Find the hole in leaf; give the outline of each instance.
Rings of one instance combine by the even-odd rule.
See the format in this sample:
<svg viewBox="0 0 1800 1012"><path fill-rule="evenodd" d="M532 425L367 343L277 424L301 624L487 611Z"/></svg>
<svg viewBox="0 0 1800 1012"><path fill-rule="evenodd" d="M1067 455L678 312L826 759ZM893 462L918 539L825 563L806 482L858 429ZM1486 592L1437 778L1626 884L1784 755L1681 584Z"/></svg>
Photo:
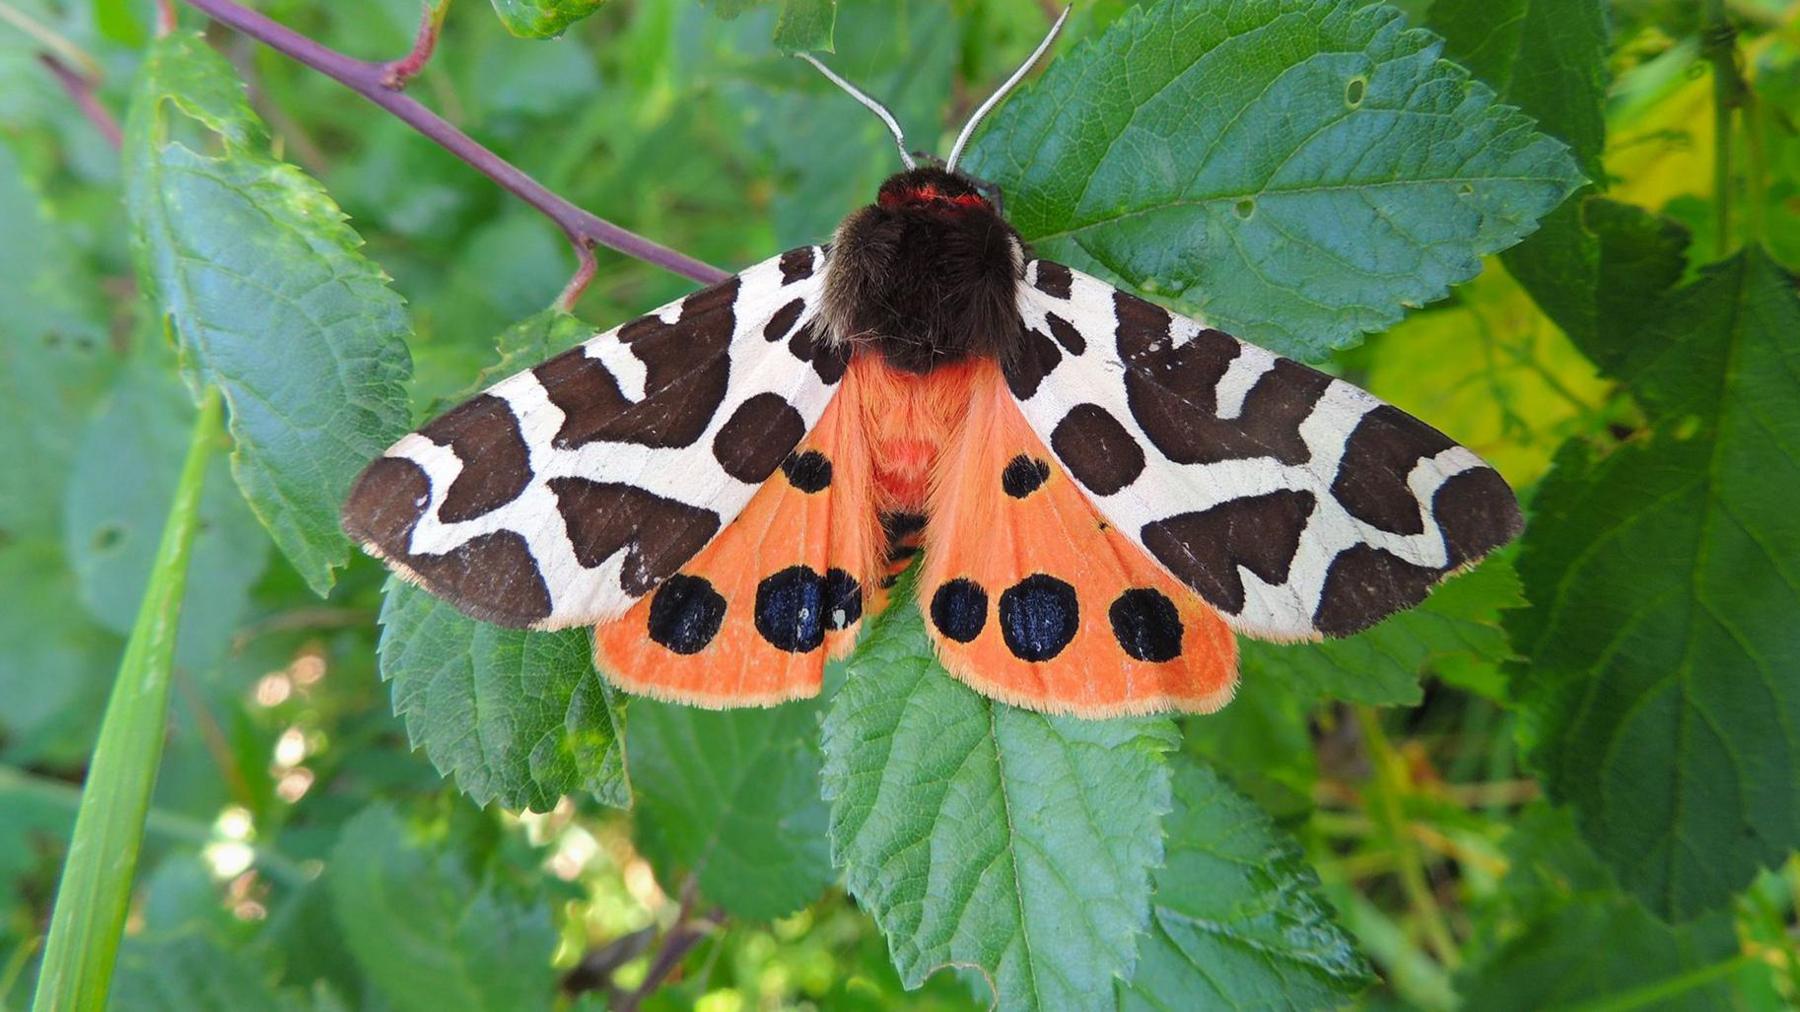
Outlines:
<svg viewBox="0 0 1800 1012"><path fill-rule="evenodd" d="M1458 186L1458 195L1465 197L1471 196L1475 193L1472 184L1464 183Z"/></svg>
<svg viewBox="0 0 1800 1012"><path fill-rule="evenodd" d="M1243 220L1248 220L1254 213L1256 206L1254 199L1246 197L1239 200L1234 206L1234 210L1237 216Z"/></svg>
<svg viewBox="0 0 1800 1012"><path fill-rule="evenodd" d="M124 532L122 528L116 525L109 524L99 528L95 533L92 542L93 549L97 552L105 552L117 546L124 536Z"/></svg>
<svg viewBox="0 0 1800 1012"><path fill-rule="evenodd" d="M1348 106L1354 108L1360 105L1366 95L1367 78L1359 75L1350 79L1346 86L1345 95L1345 101Z"/></svg>

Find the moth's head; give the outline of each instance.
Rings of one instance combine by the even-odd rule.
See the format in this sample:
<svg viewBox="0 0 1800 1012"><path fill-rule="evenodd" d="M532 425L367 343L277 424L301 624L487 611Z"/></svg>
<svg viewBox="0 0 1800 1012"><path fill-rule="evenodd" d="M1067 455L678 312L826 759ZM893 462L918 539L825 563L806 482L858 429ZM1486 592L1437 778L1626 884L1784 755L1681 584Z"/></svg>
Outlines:
<svg viewBox="0 0 1800 1012"><path fill-rule="evenodd" d="M972 210L995 210L993 204L980 190L975 182L965 175L932 166L918 166L893 175L884 182L879 190L876 203L884 209L892 211L914 210L959 216Z"/></svg>

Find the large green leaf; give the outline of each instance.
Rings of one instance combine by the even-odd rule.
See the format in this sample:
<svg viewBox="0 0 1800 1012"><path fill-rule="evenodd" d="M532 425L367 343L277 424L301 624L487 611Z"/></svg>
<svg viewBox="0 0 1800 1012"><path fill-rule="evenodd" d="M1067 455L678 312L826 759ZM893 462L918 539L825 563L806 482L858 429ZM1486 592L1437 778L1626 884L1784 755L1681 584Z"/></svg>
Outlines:
<svg viewBox="0 0 1800 1012"><path fill-rule="evenodd" d="M1149 912L1149 872L1161 859L1160 816L1170 808L1169 777L1164 754L1175 738L1165 719L1086 720L1041 715L988 700L948 675L937 662L925 635L910 576L896 588L890 608L874 620L848 665L846 683L833 697L824 725L824 793L830 802L833 857L844 869L850 891L883 928L903 982L915 988L936 968L952 965L980 969L1003 1008L1078 1008L1109 1002L1113 978L1129 975Z"/></svg>
<svg viewBox="0 0 1800 1012"><path fill-rule="evenodd" d="M1664 917L1687 918L1722 904L1762 866L1780 861L1800 842L1800 626L1800 512L1800 310L1791 279L1757 248L1707 269L1699 280L1661 302L1643 331L1598 341L1587 349L1605 371L1629 383L1652 428L1606 454L1582 441L1566 446L1536 499L1519 566L1530 609L1509 614L1508 630L1522 657L1514 695L1526 702L1532 758L1554 799L1574 806L1582 832L1628 888Z"/></svg>
<svg viewBox="0 0 1800 1012"><path fill-rule="evenodd" d="M1472 572L1447 582L1419 607L1393 617L1355 636L1309 644L1280 645L1241 640L1243 678L1276 678L1288 683L1303 698L1341 699L1381 705L1413 705L1421 699L1419 679L1436 665L1457 662L1499 662L1510 654L1500 623L1501 610L1519 602L1517 579L1504 562L1487 562Z"/></svg>
<svg viewBox="0 0 1800 1012"><path fill-rule="evenodd" d="M1582 181L1564 145L1532 130L1532 123L1455 65L1439 59L1440 41L1422 30L1409 30L1397 10L1350 0L1167 0L1121 18L1104 35L1054 62L1038 83L1009 102L970 154L969 169L1004 186L1011 220L1040 252L1175 300L1235 333L1288 354L1314 356L1399 320L1402 308L1430 301L1480 272L1480 255L1513 245Z"/></svg>
<svg viewBox="0 0 1800 1012"><path fill-rule="evenodd" d="M826 837L827 813L819 791L818 702L796 702L773 708L719 712L641 700L632 703L628 756L638 799L635 813L640 846L658 869L660 880L674 889L684 872L692 872L705 899L741 917L760 921L788 914L814 900L834 878Z"/></svg>
<svg viewBox="0 0 1800 1012"><path fill-rule="evenodd" d="M557 977L549 962L557 940L547 904L526 905L470 881L454 853L428 851L407 842L407 827L392 809L377 804L346 823L326 870L340 933L367 979L388 1007L405 1012L453 1012L550 1007Z"/></svg>
<svg viewBox="0 0 1800 1012"><path fill-rule="evenodd" d="M1605 868L1584 845L1566 814L1541 805L1523 812L1506 841L1508 872L1481 940L1481 957L1458 974L1457 986L1465 998L1464 1009L1488 1012L1576 1007L1601 998L1613 1007L1696 1010L1753 1008L1734 998L1734 980L1720 972L1738 961L1739 947L1729 914L1712 914L1689 924L1671 927L1659 921L1631 898L1619 892ZM1770 970L1751 965L1745 970L1767 974Z"/></svg>
<svg viewBox="0 0 1800 1012"><path fill-rule="evenodd" d="M1584 173L1599 186L1606 176L1600 161L1605 141L1604 104L1607 90L1608 6L1603 0L1436 0L1430 11L1430 26L1446 38L1446 57L1463 64L1507 101L1536 118L1544 131L1568 144ZM1584 221L1583 207L1593 186L1546 217L1539 232L1502 255L1507 267L1558 325L1579 339L1590 336L1602 318L1596 311L1595 297L1600 285L1600 241Z"/></svg>
<svg viewBox="0 0 1800 1012"><path fill-rule="evenodd" d="M96 618L118 634L129 633L148 582L193 425L194 411L176 378L145 361L123 371L107 404L85 429L67 491L64 539L85 605ZM222 656L268 558L268 539L227 477L224 458L214 458L208 466L177 640L177 663L204 671Z"/></svg>
<svg viewBox="0 0 1800 1012"><path fill-rule="evenodd" d="M623 716L612 693L592 667L589 634L584 628L544 633L502 628L468 618L443 601L396 579L389 582L381 615L380 672L392 686L394 711L404 718L411 742L478 804L496 802L509 809L549 810L565 794L583 790L607 805L624 806L631 802L623 751Z"/></svg>
<svg viewBox="0 0 1800 1012"><path fill-rule="evenodd" d="M1212 770L1193 759L1178 761L1173 782L1175 806L1165 821L1165 865L1154 874L1153 927L1129 984L1119 984L1121 1009L1226 1008L1321 1008L1342 1004L1374 979L1318 892L1318 878L1304 860L1297 844L1274 828L1267 814L1224 784Z"/></svg>
<svg viewBox="0 0 1800 1012"><path fill-rule="evenodd" d="M358 252L361 241L319 185L294 167L270 157L261 124L250 109L229 65L195 34L175 33L153 44L138 80L126 141L128 197L140 277L177 337L190 385L221 388L235 445L231 469L247 501L315 592L324 593L351 550L337 523L339 505L358 471L406 428L407 324L402 305L381 271Z"/></svg>

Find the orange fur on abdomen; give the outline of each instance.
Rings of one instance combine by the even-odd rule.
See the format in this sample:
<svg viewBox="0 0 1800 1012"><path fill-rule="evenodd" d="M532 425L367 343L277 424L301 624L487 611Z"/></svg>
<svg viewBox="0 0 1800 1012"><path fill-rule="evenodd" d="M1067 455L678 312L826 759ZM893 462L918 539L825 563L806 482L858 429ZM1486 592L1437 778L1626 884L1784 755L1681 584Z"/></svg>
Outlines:
<svg viewBox="0 0 1800 1012"><path fill-rule="evenodd" d="M861 408L862 432L874 476L875 514L891 512L925 513L933 475L946 447L954 442L967 416L973 380L981 366L974 360L940 366L925 376L892 369L878 353L860 353L851 360L839 397L849 397Z"/></svg>

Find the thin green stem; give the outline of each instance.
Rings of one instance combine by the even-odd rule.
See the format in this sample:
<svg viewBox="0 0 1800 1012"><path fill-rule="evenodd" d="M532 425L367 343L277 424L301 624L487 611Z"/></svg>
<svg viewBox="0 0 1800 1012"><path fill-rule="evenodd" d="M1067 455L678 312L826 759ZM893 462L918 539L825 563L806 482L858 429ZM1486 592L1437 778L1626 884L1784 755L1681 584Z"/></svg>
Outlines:
<svg viewBox="0 0 1800 1012"><path fill-rule="evenodd" d="M216 388L205 392L144 595L105 713L84 786L53 913L33 1007L36 1012L104 1008L122 932L164 738L176 636L207 461L223 438L221 398Z"/></svg>
<svg viewBox="0 0 1800 1012"><path fill-rule="evenodd" d="M1372 814L1396 857L1397 873L1413 914L1428 946L1443 965L1454 970L1461 962L1458 947L1427 882L1423 860L1416 842L1408 830L1402 800L1408 789L1408 778L1402 766L1403 761L1387 740L1373 707L1358 705L1354 712L1368 750L1372 771L1369 787Z"/></svg>
<svg viewBox="0 0 1800 1012"><path fill-rule="evenodd" d="M1732 153L1732 130L1733 114L1740 104L1741 79L1738 68L1735 32L1726 16L1724 0L1706 0L1704 29L1705 37L1704 52L1712 67L1715 121L1714 138L1714 195L1717 219L1716 228L1717 256L1724 257L1733 246L1732 210L1733 184Z"/></svg>

